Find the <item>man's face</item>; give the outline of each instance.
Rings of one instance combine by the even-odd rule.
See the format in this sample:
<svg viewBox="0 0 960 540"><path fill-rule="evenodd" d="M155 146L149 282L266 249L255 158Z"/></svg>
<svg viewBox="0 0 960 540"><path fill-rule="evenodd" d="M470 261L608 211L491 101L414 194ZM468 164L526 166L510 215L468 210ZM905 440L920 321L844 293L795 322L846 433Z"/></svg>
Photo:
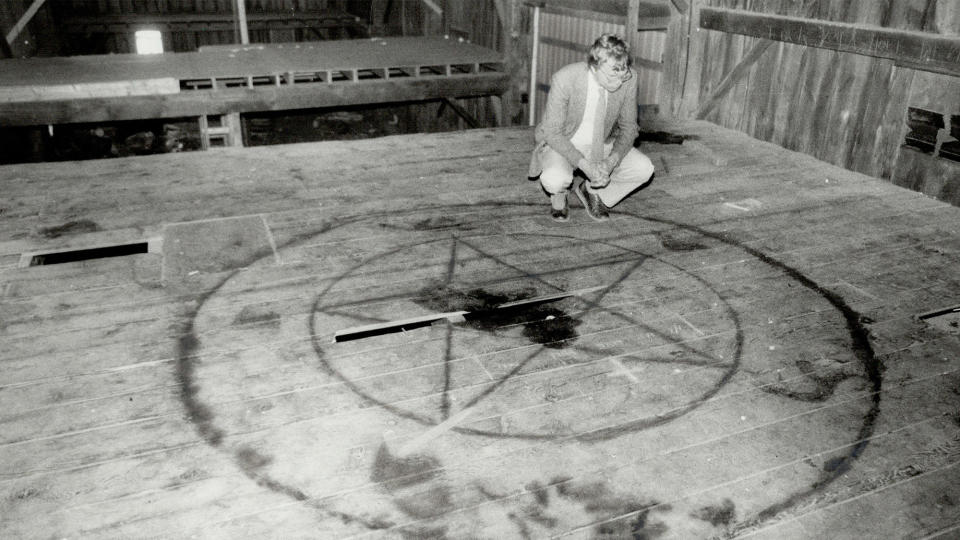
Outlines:
<svg viewBox="0 0 960 540"><path fill-rule="evenodd" d="M616 91L623 83L631 78L632 74L625 61L621 61L611 58L606 58L597 65L592 68L596 79L601 87L610 92Z"/></svg>

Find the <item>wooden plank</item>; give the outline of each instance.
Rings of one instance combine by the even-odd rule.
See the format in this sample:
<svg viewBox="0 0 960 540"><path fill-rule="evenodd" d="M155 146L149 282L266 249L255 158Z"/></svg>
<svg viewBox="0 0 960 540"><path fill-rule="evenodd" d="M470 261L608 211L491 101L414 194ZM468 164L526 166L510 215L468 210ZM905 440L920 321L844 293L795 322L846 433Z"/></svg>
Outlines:
<svg viewBox="0 0 960 540"><path fill-rule="evenodd" d="M755 64L769 48L773 44L773 40L759 39L750 50L733 69L729 71L716 87L711 96L706 100L702 102L695 113L695 117L699 119L703 119L715 109L727 94Z"/></svg>
<svg viewBox="0 0 960 540"><path fill-rule="evenodd" d="M173 94L180 92L180 86L178 80L171 78L110 82L63 84L35 86L0 86L0 102L7 103L99 98Z"/></svg>
<svg viewBox="0 0 960 540"><path fill-rule="evenodd" d="M684 15L672 18L668 26L664 43L663 64L662 93L665 97L665 102L660 104L666 117L678 117L678 106L685 84L685 75L687 62L688 44L686 29L689 22Z"/></svg>
<svg viewBox="0 0 960 540"><path fill-rule="evenodd" d="M229 9L224 13L205 12L201 13L138 13L131 15L104 13L94 16L81 15L64 17L64 31L71 34L82 34L94 31L114 33L128 32L137 27L147 27L156 28L166 32L193 32L232 31L235 27L236 23ZM274 13L255 12L247 14L248 27L252 30L267 30L273 28L305 28L322 29L359 28L361 24L354 15L305 10L294 12L289 11Z"/></svg>
<svg viewBox="0 0 960 540"><path fill-rule="evenodd" d="M683 33L681 38L685 56L682 60L683 64L678 68L682 70L682 84L678 90L675 113L680 118L692 118L701 97L701 85L703 69L707 68L704 60L710 56L706 39L698 39L699 29L694 22L700 20L700 10L704 0L692 0L691 8L683 17L679 31Z"/></svg>
<svg viewBox="0 0 960 540"><path fill-rule="evenodd" d="M102 227L91 238L121 237L172 222L166 260L179 276L219 254L249 246L251 255L182 279L171 274L162 284L138 286L127 272L102 278L108 266L47 269L46 274L0 269L0 346L2 455L10 471L0 482L0 527L18 536L413 536L444 526L447 537L633 534L641 519L653 532L698 538L755 531L804 536L803 527L862 537L929 534L949 526L950 511L916 522L953 475L926 486L941 468L942 448L955 449L954 384L960 376L956 340L922 327L911 315L936 308L957 288L957 208L702 121L665 128L695 137L701 148L643 142L645 154L671 162L671 173L614 209L610 228L575 219L559 229L548 217L547 200L522 177L533 144L530 129L492 129L86 162L0 166L0 229L8 252L85 243L83 234L45 239L37 227L88 218ZM323 339L345 325L326 325L318 343L306 328L315 308L337 303L352 314L382 317L402 290L416 292L435 269L462 273L465 282L522 289L524 267L548 274L578 268L565 285L589 287L611 279L602 262L623 254L644 261L635 278L621 281L598 309L568 298L569 315L579 317L583 348L550 349L516 369L532 346L516 327L462 332L451 353L445 328L429 328L430 338L393 340L386 349L362 341L336 350ZM682 393L709 380L712 366L685 358L683 353L728 354L734 329L743 331L743 370L694 412L641 433L586 444L575 441L579 424L606 409L604 428L628 427L651 410L683 406ZM857 373L846 324L820 293L837 293L861 314L885 369L880 412L866 442L857 433L874 395L867 379L835 372L830 362L802 371L821 354ZM448 265L450 251L413 248L450 240L499 243L502 259L522 261L509 281L476 251L460 250L462 265ZM392 407L433 414L425 424L397 415L363 398L319 366L316 347L352 381ZM221 444L208 444L183 406L183 392L195 391L226 436ZM802 76L819 96L841 82L825 81L844 67L818 50ZM713 43L720 75L738 61L744 37L723 36ZM384 473L378 451L418 446L394 475ZM785 388L812 395L829 377L842 377L823 401L801 401L769 391ZM770 505L825 480L830 484L765 521ZM898 488L886 481L919 458L928 474ZM177 365L184 337L196 344L187 357L195 384L183 389ZM836 477L838 458L859 442L870 443L851 469ZM715 526L700 516L728 499L729 522ZM558 436L549 441L502 437L519 427ZM856 517L868 504L884 511L882 529ZM478 389L503 377L497 399L476 400ZM859 86L888 72L865 68L854 79ZM816 280L822 292L797 284L792 272ZM820 105L841 112L846 99L839 96ZM291 497L283 482L308 495L308 501ZM609 358L581 352L601 343ZM438 412L443 394L450 398L445 415ZM732 321L719 298L738 314ZM752 254L788 265L778 268ZM464 429L492 432L478 438ZM242 241L255 229L257 242Z"/></svg>
<svg viewBox="0 0 960 540"><path fill-rule="evenodd" d="M249 76L274 76L290 73L311 73L331 70L378 69L405 67L414 65L435 66L451 64L497 64L502 62L502 54L492 49L452 39L417 37L391 37L374 39L318 41L288 44L218 45L206 46L195 52L153 55L120 54L46 58L39 57L3 60L0 66L0 86L19 86L90 82L111 82L142 79L175 78L180 80L245 78Z"/></svg>
<svg viewBox="0 0 960 540"><path fill-rule="evenodd" d="M0 123L9 126L17 126L159 118L173 118L255 111L274 111L373 103L384 103L455 97L459 98L503 94L509 87L509 75L498 72L484 72L475 74L401 79L395 78L358 83L302 84L279 87L258 87L251 89L229 88L217 90L199 90L172 94L74 100L54 100L29 103L0 103Z"/></svg>
<svg viewBox="0 0 960 540"><path fill-rule="evenodd" d="M636 0L591 0L587 9L581 0L545 0L539 2L547 12L579 12L620 17L618 22L622 24L623 18L627 15L630 8L629 4ZM637 16L641 18L656 18L667 17L671 15L670 8L666 3L642 0L637 2Z"/></svg>
<svg viewBox="0 0 960 540"><path fill-rule="evenodd" d="M695 117L705 118L724 101L723 96L737 86L739 79L744 77L755 67L752 65L764 57L764 53L774 42L760 38L746 54L739 52L734 58L740 61L733 69L728 70L718 84L712 85L713 95L708 99L701 101ZM756 92L751 89L754 84L759 85L761 89L769 92L772 77L768 77L762 70L744 84L745 96L741 99L730 99L724 108L729 110L720 112L720 124L733 127L739 130L747 130L749 125L756 126L756 117L760 112L748 102L757 99ZM742 43L728 38L707 35L700 38L714 43L719 39L725 44ZM815 3L803 8L808 16L817 4ZM728 48L728 57L724 59L724 66L730 60L729 55L732 49ZM719 77L710 76L707 80L711 81L718 80ZM772 65L767 61L761 65L768 66ZM767 95L763 94L763 99L767 99Z"/></svg>
<svg viewBox="0 0 960 540"><path fill-rule="evenodd" d="M893 60L899 65L956 76L960 76L960 38L913 31L897 30L880 27L827 21L815 21L802 18L762 14L753 12L716 8L704 8L701 13L700 28L751 36Z"/></svg>

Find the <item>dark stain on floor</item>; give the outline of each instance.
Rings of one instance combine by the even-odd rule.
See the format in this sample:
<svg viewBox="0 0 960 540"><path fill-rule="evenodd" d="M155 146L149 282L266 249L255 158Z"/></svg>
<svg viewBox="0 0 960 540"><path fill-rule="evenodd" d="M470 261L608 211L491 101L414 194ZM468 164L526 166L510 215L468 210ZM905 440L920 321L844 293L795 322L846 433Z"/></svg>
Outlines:
<svg viewBox="0 0 960 540"><path fill-rule="evenodd" d="M466 230L472 229L473 228L466 224L447 216L441 216L426 219L415 223L412 225L413 230L425 231L454 228Z"/></svg>
<svg viewBox="0 0 960 540"><path fill-rule="evenodd" d="M641 131L636 138L634 142L634 146L638 146L642 142L652 142L660 144L673 144L682 145L685 140L698 140L700 137L696 135L684 134L679 134L663 131Z"/></svg>
<svg viewBox="0 0 960 540"><path fill-rule="evenodd" d="M234 325L264 325L274 327L279 326L281 317L278 313L260 306L247 305L238 313L233 322Z"/></svg>
<svg viewBox="0 0 960 540"><path fill-rule="evenodd" d="M256 450L247 446L245 446L237 450L236 455L241 466L246 470L257 470L269 464L273 460L269 456L265 456Z"/></svg>
<svg viewBox="0 0 960 540"><path fill-rule="evenodd" d="M631 497L622 496L615 493L603 482L584 482L580 483L556 477L549 483L554 486L559 497L579 503L583 509L601 519L611 516L625 516L624 518L608 521L595 526L592 538L607 540L628 538L636 540L657 538L665 534L669 529L663 522L650 520L650 514L654 511L669 511L671 506L653 501L642 502Z"/></svg>
<svg viewBox="0 0 960 540"><path fill-rule="evenodd" d="M698 250L707 249L707 246L691 238L684 238L662 233L658 233L658 238L664 248L670 251L677 252L695 251Z"/></svg>
<svg viewBox="0 0 960 540"><path fill-rule="evenodd" d="M838 385L845 380L858 376L858 373L846 370L842 367L829 369L816 368L811 361L801 359L794 362L798 369L803 375L803 379L798 384L804 384L803 388L790 388L783 384L766 385L761 388L765 392L805 402L821 402L830 398L834 393Z"/></svg>
<svg viewBox="0 0 960 540"><path fill-rule="evenodd" d="M71 221L59 226L46 227L39 229L39 234L46 238L57 238L64 235L86 233L100 231L99 225L92 221L84 219L83 220Z"/></svg>
<svg viewBox="0 0 960 540"><path fill-rule="evenodd" d="M439 527L433 527L405 528L400 530L402 537L409 540L445 540L449 537L446 534L446 528L444 525Z"/></svg>
<svg viewBox="0 0 960 540"><path fill-rule="evenodd" d="M577 335L576 328L581 323L556 306L556 302L523 305L515 308L496 308L506 303L534 298L538 292L534 289L527 288L506 293L495 293L480 289L465 291L443 284L427 284L412 301L435 312L449 312L464 311L469 312L463 324L475 329L495 334L506 328L522 325L522 335L531 341L549 348L564 348L570 346Z"/></svg>
<svg viewBox="0 0 960 540"><path fill-rule="evenodd" d="M715 527L728 525L734 521L736 513L735 504L729 499L725 499L718 505L706 506L691 514L692 517L708 522Z"/></svg>
<svg viewBox="0 0 960 540"><path fill-rule="evenodd" d="M418 454L407 457L393 455L384 443L379 448L371 474L371 481L384 484L389 490L397 489L429 481L436 476L441 469L440 463L434 457Z"/></svg>

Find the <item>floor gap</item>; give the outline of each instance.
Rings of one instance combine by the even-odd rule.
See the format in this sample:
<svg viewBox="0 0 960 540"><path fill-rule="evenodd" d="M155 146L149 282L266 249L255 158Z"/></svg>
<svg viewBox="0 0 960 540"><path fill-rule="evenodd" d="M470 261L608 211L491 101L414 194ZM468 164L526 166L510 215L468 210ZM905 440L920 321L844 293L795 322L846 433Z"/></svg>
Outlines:
<svg viewBox="0 0 960 540"><path fill-rule="evenodd" d="M126 256L130 255L148 253L149 247L147 242L140 242L136 243L125 244L86 249L37 254L30 256L29 267L77 262L96 259Z"/></svg>

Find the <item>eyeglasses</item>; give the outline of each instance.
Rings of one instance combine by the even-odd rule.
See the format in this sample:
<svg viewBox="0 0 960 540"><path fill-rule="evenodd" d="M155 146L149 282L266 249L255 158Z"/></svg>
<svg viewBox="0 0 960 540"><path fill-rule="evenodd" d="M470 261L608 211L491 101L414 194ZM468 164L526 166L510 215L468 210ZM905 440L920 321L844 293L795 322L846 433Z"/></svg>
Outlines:
<svg viewBox="0 0 960 540"><path fill-rule="evenodd" d="M632 78L632 72L627 65L619 65L613 66L608 69L604 69L606 65L603 67L599 66L594 69L602 73L607 77L611 79L618 79L625 82Z"/></svg>

